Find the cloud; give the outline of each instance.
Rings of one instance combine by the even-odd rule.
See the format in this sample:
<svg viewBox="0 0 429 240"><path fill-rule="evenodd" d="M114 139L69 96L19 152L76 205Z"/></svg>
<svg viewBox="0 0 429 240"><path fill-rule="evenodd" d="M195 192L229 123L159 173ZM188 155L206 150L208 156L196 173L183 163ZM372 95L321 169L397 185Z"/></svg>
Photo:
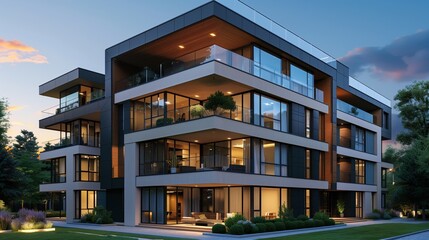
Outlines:
<svg viewBox="0 0 429 240"><path fill-rule="evenodd" d="M38 50L30 46L24 44L19 41L15 40L7 41L0 38L0 63L24 63L22 62L41 64L48 62L46 57L38 53Z"/></svg>
<svg viewBox="0 0 429 240"><path fill-rule="evenodd" d="M23 106L13 105L15 106L9 106L7 110L11 112L12 111L18 111L23 109L25 107Z"/></svg>
<svg viewBox="0 0 429 240"><path fill-rule="evenodd" d="M429 30L423 30L413 34L401 37L382 47L367 47L357 48L347 53L347 55L339 59L342 62L350 68L350 73L353 75L361 72L368 71L381 79L391 79L401 81L421 80L425 78L429 77Z"/></svg>

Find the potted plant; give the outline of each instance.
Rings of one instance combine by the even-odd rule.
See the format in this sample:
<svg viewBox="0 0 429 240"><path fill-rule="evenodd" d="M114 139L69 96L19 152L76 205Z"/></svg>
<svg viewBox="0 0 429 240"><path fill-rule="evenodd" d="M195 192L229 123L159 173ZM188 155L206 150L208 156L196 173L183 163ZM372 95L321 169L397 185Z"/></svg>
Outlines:
<svg viewBox="0 0 429 240"><path fill-rule="evenodd" d="M192 118L199 118L204 117L205 113L205 109L203 105L198 104L196 105L191 106L190 111L190 115L191 113Z"/></svg>
<svg viewBox="0 0 429 240"><path fill-rule="evenodd" d="M170 160L167 161L170 167L170 173L175 173L177 172L177 168L179 163L178 157L174 154L173 154Z"/></svg>
<svg viewBox="0 0 429 240"><path fill-rule="evenodd" d="M215 93L210 95L207 99L206 103L204 105L205 109L208 110L212 111L214 115L222 115L224 111L224 110L228 110L233 111L236 109L236 104L232 97L224 95L224 93L220 91L216 91Z"/></svg>
<svg viewBox="0 0 429 240"><path fill-rule="evenodd" d="M339 214L340 212L340 217L344 217L345 204L343 200L341 199L340 198L337 202L337 207Z"/></svg>

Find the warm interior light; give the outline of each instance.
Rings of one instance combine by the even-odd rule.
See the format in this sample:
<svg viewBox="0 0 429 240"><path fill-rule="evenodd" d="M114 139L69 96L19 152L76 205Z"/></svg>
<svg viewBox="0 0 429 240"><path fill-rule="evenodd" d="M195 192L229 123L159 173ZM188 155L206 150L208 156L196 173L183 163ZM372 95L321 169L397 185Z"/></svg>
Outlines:
<svg viewBox="0 0 429 240"><path fill-rule="evenodd" d="M214 33L210 33L210 36L215 37L217 35Z"/></svg>
<svg viewBox="0 0 429 240"><path fill-rule="evenodd" d="M181 49L182 49L186 48L182 45L177 46Z"/></svg>
<svg viewBox="0 0 429 240"><path fill-rule="evenodd" d="M171 104L169 101L164 102L168 105Z"/></svg>
<svg viewBox="0 0 429 240"><path fill-rule="evenodd" d="M194 142L198 143L200 141L198 140L194 140Z"/></svg>
<svg viewBox="0 0 429 240"><path fill-rule="evenodd" d="M228 91L227 94L231 95L233 93L230 91Z"/></svg>
<svg viewBox="0 0 429 240"><path fill-rule="evenodd" d="M231 138L229 137L226 139L231 140Z"/></svg>
<svg viewBox="0 0 429 240"><path fill-rule="evenodd" d="M196 99L197 98L201 97L199 95L195 95Z"/></svg>

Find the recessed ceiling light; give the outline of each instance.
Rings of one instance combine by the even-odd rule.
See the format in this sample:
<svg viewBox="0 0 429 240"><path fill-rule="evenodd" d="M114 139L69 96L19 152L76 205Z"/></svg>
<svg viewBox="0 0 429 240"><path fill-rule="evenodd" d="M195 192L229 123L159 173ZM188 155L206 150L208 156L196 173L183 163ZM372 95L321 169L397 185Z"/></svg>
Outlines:
<svg viewBox="0 0 429 240"><path fill-rule="evenodd" d="M198 143L200 141L198 140L194 140L194 142Z"/></svg>
<svg viewBox="0 0 429 240"><path fill-rule="evenodd" d="M230 91L228 91L227 94L231 95L233 93Z"/></svg>
<svg viewBox="0 0 429 240"><path fill-rule="evenodd" d="M226 139L231 140L231 138L229 137Z"/></svg>
<svg viewBox="0 0 429 240"><path fill-rule="evenodd" d="M171 104L169 101L164 102L168 105Z"/></svg>
<svg viewBox="0 0 429 240"><path fill-rule="evenodd" d="M210 36L215 37L217 35L214 33L210 33Z"/></svg>
<svg viewBox="0 0 429 240"><path fill-rule="evenodd" d="M196 99L197 98L201 97L199 95L195 95Z"/></svg>
<svg viewBox="0 0 429 240"><path fill-rule="evenodd" d="M182 45L179 45L177 46L181 49L182 49L186 48Z"/></svg>

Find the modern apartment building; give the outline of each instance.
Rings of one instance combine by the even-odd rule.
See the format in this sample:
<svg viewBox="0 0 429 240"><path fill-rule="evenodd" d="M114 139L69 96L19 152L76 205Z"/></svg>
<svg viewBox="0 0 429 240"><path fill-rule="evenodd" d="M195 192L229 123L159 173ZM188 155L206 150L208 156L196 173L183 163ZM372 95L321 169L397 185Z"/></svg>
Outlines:
<svg viewBox="0 0 429 240"><path fill-rule="evenodd" d="M205 4L107 49L105 59L105 76L82 69L77 69L40 86L40 94L60 99L60 104L54 115L40 121L40 127L59 131L61 140L58 146L41 154L41 159L52 162L52 183L40 185L41 191L54 192L66 198L67 222L79 218L97 205L103 205L113 212L114 219L132 227L141 223L173 224L180 223L194 223L197 214L202 213L214 221L220 221L232 213L242 213L247 219L255 216L276 217L281 203L293 209L295 215L305 214L311 216L318 211L325 211L332 216L338 216L337 201L345 201L345 217L362 217L376 208L383 208L386 188L382 188L383 174L393 166L381 161L382 141L390 138L391 104L389 100L350 76L346 66L261 14L238 1L216 0ZM236 104L235 111L207 111L203 106L209 96L218 91L232 97Z"/></svg>

